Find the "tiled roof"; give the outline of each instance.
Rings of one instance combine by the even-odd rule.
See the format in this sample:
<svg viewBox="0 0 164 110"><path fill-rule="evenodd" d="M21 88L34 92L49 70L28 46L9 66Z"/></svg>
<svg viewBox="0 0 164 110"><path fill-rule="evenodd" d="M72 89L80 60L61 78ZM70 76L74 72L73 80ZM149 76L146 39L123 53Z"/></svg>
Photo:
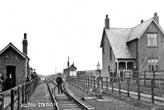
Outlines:
<svg viewBox="0 0 164 110"><path fill-rule="evenodd" d="M105 29L105 31L109 40L111 46L114 54L116 58L125 58L130 59L134 58L131 53L130 50L129 50L127 45L126 42L131 31L131 29L127 28L112 28L108 29Z"/></svg>

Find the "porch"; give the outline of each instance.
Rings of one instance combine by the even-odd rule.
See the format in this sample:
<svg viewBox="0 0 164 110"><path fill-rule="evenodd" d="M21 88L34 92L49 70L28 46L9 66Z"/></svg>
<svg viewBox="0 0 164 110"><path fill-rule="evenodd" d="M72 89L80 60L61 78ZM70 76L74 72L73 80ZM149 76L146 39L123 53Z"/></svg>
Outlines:
<svg viewBox="0 0 164 110"><path fill-rule="evenodd" d="M132 73L132 69L133 71L136 67L135 62L134 60L118 60L115 62L116 68L114 70L110 70L109 72L110 80L112 80L112 77L121 77L119 78L124 79L124 77L132 77L135 75ZM122 79L121 81L123 81Z"/></svg>

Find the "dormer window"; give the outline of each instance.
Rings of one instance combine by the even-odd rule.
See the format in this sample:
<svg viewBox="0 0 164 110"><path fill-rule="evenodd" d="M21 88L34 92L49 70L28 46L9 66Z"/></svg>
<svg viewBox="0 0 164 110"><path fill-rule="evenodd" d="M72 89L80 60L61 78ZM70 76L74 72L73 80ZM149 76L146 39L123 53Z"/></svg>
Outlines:
<svg viewBox="0 0 164 110"><path fill-rule="evenodd" d="M147 33L147 43L148 47L157 47L158 43L156 42L158 41L157 37L157 33Z"/></svg>

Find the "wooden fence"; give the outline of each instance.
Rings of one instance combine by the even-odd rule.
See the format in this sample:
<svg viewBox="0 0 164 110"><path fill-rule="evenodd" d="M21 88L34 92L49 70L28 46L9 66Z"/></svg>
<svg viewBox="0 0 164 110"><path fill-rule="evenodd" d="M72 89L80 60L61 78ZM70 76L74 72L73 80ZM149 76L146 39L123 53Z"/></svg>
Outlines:
<svg viewBox="0 0 164 110"><path fill-rule="evenodd" d="M74 80L72 80L74 84L78 84L79 86L81 85L86 87L84 88L92 89L90 88L95 89L99 87L105 92L116 92L120 95L122 95L135 98L139 100L150 101L153 103L163 103L164 105L164 77L158 77L162 74L164 74L164 71L160 71L161 74L159 76L159 70L158 73L154 71L155 72L149 72L147 71L143 74L141 74L136 77L137 76L133 74L138 74L137 72L133 73L123 73L124 75L124 77L102 77L101 80L98 81L96 77L94 76L86 76L74 78Z"/></svg>
<svg viewBox="0 0 164 110"><path fill-rule="evenodd" d="M0 110L21 110L21 109L24 105L22 104L27 104L28 100L29 102L30 97L39 83L40 79L39 77L37 78L36 78L28 82L21 85L19 85L15 87L1 93L0 94Z"/></svg>

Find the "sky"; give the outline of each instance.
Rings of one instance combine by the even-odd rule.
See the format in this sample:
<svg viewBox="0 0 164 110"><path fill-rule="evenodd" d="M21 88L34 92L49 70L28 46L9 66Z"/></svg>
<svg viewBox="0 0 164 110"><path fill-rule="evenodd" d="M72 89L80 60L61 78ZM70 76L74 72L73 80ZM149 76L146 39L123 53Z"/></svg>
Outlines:
<svg viewBox="0 0 164 110"><path fill-rule="evenodd" d="M67 61L68 55L70 58L70 64L74 63L78 70L91 70L95 69L98 61L102 67L102 57L100 45L104 24L105 15L108 14L110 21L110 27L130 28L135 26L140 23L141 19L145 20L153 17L154 13L157 12L159 16L159 21L162 28L164 29L164 15L163 0L0 0L0 39L1 41L0 46L0 50L4 48L8 43L12 42L18 49L22 51L22 42L24 33L27 33L28 47L28 55L30 59L30 66L35 69L38 74L46 75L53 74L57 72L62 72L67 66Z"/></svg>

